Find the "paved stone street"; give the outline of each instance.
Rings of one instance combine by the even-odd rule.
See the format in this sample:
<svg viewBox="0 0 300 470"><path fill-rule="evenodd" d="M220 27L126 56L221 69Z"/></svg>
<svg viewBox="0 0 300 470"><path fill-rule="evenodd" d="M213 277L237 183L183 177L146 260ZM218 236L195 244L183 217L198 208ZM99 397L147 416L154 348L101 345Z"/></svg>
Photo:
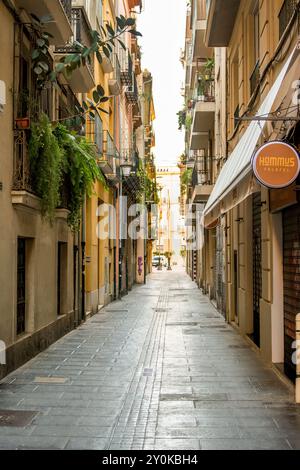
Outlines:
<svg viewBox="0 0 300 470"><path fill-rule="evenodd" d="M300 407L293 404L292 391L269 369L259 360L257 355L232 327L228 326L205 297L200 292L183 271L154 273L149 278L146 286L137 287L121 301L114 302L79 328L60 340L46 351L4 379L0 385L0 410L23 410L37 412L33 417L29 414L28 423L24 427L0 426L0 449L140 449L283 449L300 448Z"/></svg>

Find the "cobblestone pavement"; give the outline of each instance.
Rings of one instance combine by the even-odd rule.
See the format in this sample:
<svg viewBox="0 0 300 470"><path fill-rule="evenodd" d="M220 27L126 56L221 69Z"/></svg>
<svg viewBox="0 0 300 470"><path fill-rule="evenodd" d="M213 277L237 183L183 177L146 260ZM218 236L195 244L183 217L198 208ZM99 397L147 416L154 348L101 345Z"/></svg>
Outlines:
<svg viewBox="0 0 300 470"><path fill-rule="evenodd" d="M0 449L175 449L179 450L210 449L283 449L300 448L300 407L293 403L292 391L268 368L260 361L256 353L219 314L183 272L184 271L153 273L145 286L135 287L127 297L111 304L83 325L60 340L27 364L5 378L0 385L0 410L22 410L36 412L24 427L0 426Z"/></svg>

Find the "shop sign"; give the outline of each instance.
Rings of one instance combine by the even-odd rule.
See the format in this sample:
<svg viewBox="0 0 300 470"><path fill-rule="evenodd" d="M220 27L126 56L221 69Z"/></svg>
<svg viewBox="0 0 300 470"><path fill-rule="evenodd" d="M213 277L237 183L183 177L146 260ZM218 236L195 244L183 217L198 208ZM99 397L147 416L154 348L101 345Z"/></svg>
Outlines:
<svg viewBox="0 0 300 470"><path fill-rule="evenodd" d="M291 145L285 142L279 141L271 141L260 147L254 155L252 159L252 165L255 176L260 183L268 188L275 189L285 188L291 185L298 177L300 170L300 161L298 151Z"/></svg>

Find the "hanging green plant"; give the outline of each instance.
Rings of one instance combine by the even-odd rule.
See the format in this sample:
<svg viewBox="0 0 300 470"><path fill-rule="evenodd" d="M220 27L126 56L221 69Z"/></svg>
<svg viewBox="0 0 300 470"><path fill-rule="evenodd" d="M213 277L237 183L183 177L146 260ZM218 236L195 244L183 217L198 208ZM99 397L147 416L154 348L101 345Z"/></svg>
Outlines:
<svg viewBox="0 0 300 470"><path fill-rule="evenodd" d="M106 189L107 183L102 173L97 164L96 157L97 157L94 143L88 142L86 138L70 133L66 127L59 123L54 129L54 133L58 141L64 156L62 169L63 175L63 179L68 189L68 208L70 212L68 219L69 224L74 231L79 228L81 213L81 209L84 203L85 196L90 197L93 193L93 188L96 181L100 181Z"/></svg>
<svg viewBox="0 0 300 470"><path fill-rule="evenodd" d="M42 114L38 122L33 124L29 146L30 169L33 180L33 186L36 193L41 199L41 208L42 216L53 223L56 208L60 206L62 192L67 193L67 208L69 212L68 223L73 230L77 230L80 222L81 209L86 196L90 197L93 193L93 186L96 181L100 181L107 188L106 180L97 164L95 146L85 138L72 133L63 124L58 124L53 128L46 115Z"/></svg>
<svg viewBox="0 0 300 470"><path fill-rule="evenodd" d="M34 190L41 200L41 210L43 217L45 217L52 223L56 207L60 205L60 189L62 177L63 153L53 132L52 126L47 116L42 114L38 122L32 124L29 146L29 150L30 170L32 178Z"/></svg>
<svg viewBox="0 0 300 470"><path fill-rule="evenodd" d="M158 196L156 186L156 182L150 178L149 177L145 168L144 168L142 163L140 163L137 173L137 175L139 179L139 186L140 188L138 194L138 202L140 203L144 202L143 197L145 198L145 202L149 202L150 201L156 203L158 198Z"/></svg>

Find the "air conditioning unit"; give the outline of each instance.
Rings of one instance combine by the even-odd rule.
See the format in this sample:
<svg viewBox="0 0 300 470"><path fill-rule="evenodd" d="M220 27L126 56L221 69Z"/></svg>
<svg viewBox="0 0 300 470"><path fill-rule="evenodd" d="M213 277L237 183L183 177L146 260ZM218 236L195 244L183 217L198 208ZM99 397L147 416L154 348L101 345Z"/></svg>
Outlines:
<svg viewBox="0 0 300 470"><path fill-rule="evenodd" d="M4 107L6 104L6 86L4 81L0 80L0 113L4 111Z"/></svg>

